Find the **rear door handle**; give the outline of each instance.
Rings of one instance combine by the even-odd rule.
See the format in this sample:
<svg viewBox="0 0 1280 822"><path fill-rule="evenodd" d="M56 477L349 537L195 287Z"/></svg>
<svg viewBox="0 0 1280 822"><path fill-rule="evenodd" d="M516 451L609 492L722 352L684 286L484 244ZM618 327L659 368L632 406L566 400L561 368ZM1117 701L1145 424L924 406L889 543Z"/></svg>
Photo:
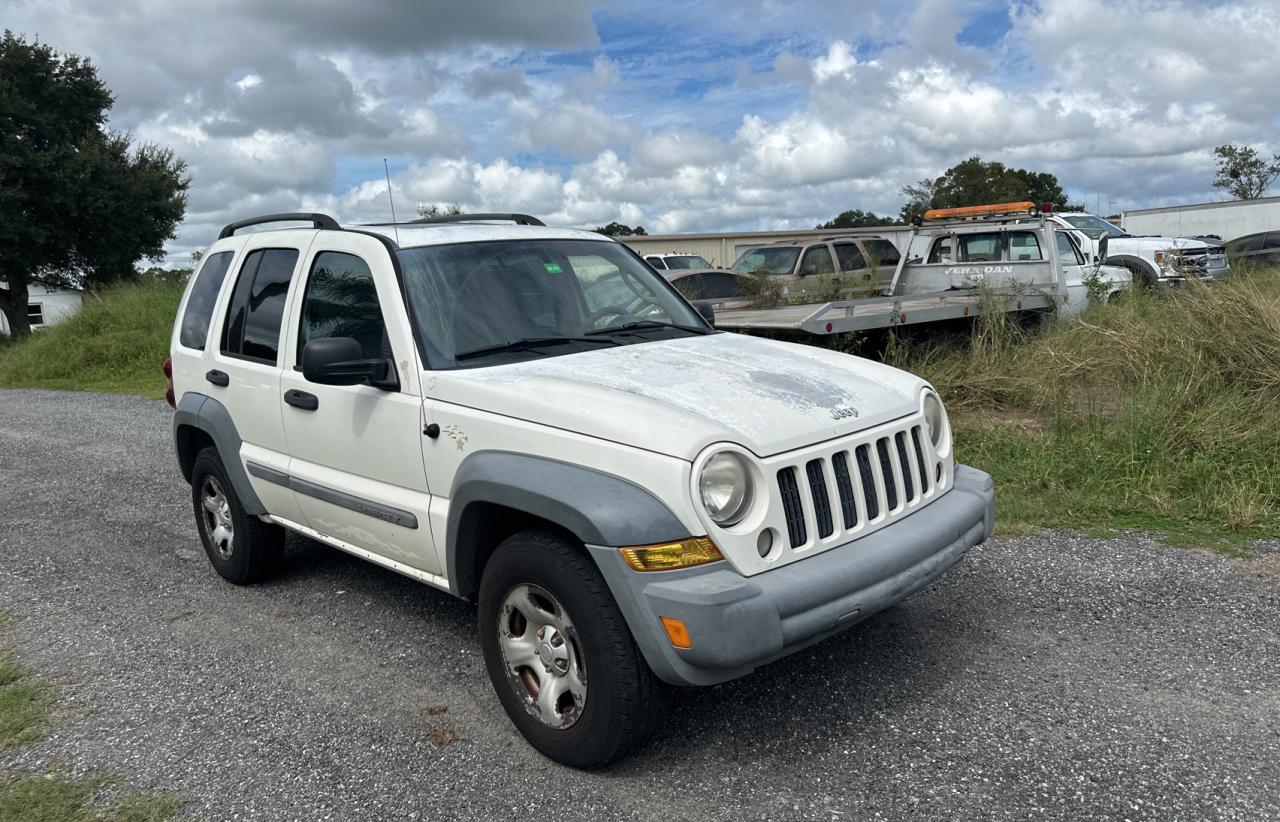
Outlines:
<svg viewBox="0 0 1280 822"><path fill-rule="evenodd" d="M211 384L224 387L229 385L229 375L222 371L215 369L206 372L205 378Z"/></svg>
<svg viewBox="0 0 1280 822"><path fill-rule="evenodd" d="M313 411L318 408L318 397L310 393L298 390L288 390L284 396L284 401L288 404L303 410Z"/></svg>

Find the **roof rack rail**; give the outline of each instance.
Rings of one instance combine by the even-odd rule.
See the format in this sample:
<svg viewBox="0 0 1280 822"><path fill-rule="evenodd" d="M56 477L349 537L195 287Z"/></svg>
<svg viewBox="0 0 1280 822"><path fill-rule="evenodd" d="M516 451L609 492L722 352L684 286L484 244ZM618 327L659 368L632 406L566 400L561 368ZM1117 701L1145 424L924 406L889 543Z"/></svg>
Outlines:
<svg viewBox="0 0 1280 822"><path fill-rule="evenodd" d="M256 225L277 222L310 222L313 228L327 230L339 230L340 226L333 218L325 214L317 213L279 213L250 218L228 224L220 232L218 239L222 239L232 236L238 230Z"/></svg>
<svg viewBox="0 0 1280 822"><path fill-rule="evenodd" d="M537 218L529 215L517 213L480 213L476 214L462 214L420 218L402 224L408 225L490 221L510 221L518 225L535 226L546 226L543 222Z"/></svg>

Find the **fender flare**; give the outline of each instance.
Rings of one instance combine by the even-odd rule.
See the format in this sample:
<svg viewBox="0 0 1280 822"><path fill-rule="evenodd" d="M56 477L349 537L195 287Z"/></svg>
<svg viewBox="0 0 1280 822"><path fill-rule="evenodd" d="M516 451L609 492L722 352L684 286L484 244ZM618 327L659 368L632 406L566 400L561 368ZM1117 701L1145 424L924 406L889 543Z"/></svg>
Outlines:
<svg viewBox="0 0 1280 822"><path fill-rule="evenodd" d="M614 546L655 544L688 538L690 531L671 510L647 489L620 477L604 472L543 457L500 451L482 451L468 456L458 468L451 493L446 536L446 568L451 587L457 595L466 595L478 585L473 568L478 524L475 509L468 511L475 503L492 503L553 522L568 531L585 545Z"/></svg>
<svg viewBox="0 0 1280 822"><path fill-rule="evenodd" d="M1123 254L1119 255L1109 254L1107 258L1103 264L1120 266L1142 276L1145 282L1150 284L1158 281L1160 273L1156 266L1146 259L1133 255Z"/></svg>
<svg viewBox="0 0 1280 822"><path fill-rule="evenodd" d="M180 469L190 481L189 466L184 459L183 427L194 428L207 433L218 451L235 492L245 512L254 516L266 514L266 510L253 488L240 457L242 440L228 411L222 403L206 395L195 392L188 392L183 394L175 410L173 426L175 447Z"/></svg>

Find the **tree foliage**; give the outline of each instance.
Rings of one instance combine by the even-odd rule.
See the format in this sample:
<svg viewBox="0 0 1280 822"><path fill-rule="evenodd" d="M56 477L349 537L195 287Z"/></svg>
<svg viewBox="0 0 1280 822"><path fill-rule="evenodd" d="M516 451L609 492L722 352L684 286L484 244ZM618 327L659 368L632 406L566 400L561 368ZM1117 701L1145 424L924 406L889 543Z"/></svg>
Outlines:
<svg viewBox="0 0 1280 822"><path fill-rule="evenodd" d="M645 236L646 232L644 228L638 225L633 228L615 221L604 226L596 227L594 230L598 233L613 237L622 236Z"/></svg>
<svg viewBox="0 0 1280 822"><path fill-rule="evenodd" d="M419 217L426 218L432 218L454 216L462 215L462 210L459 204L419 204L416 209Z"/></svg>
<svg viewBox="0 0 1280 822"><path fill-rule="evenodd" d="M1280 175L1280 153L1267 160L1252 147L1226 144L1215 147L1217 170L1213 186L1228 191L1236 200L1259 199Z"/></svg>
<svg viewBox="0 0 1280 822"><path fill-rule="evenodd" d="M975 155L946 170L942 175L932 180L927 179L903 188L902 193L908 199L900 214L903 221L932 208L945 208L1008 202L1031 201L1037 203L1051 203L1060 210L1067 205L1067 198L1054 174L1007 167L999 162L985 162Z"/></svg>
<svg viewBox="0 0 1280 822"><path fill-rule="evenodd" d="M158 259L185 213L188 181L184 176L185 164L168 149L150 144L132 145L128 135L112 134L104 125L114 99L89 60L73 55L61 55L45 44L27 41L6 30L0 42L0 283L0 305L15 336L27 334L28 285L36 279L60 286L94 287L139 277L135 265L141 258Z"/></svg>
<svg viewBox="0 0 1280 822"><path fill-rule="evenodd" d="M843 211L831 220L814 227L818 229L829 229L875 227L888 226L898 224L899 220L889 217L881 217L871 212L866 212L856 209Z"/></svg>

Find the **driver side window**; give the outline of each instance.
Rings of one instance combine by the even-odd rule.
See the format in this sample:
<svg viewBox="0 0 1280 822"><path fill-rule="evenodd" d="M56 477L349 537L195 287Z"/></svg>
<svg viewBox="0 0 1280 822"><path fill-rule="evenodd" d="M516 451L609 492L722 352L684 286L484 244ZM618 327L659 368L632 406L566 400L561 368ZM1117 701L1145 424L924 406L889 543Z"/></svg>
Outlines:
<svg viewBox="0 0 1280 822"><path fill-rule="evenodd" d="M321 252L315 259L307 283L301 311L298 350L298 360L304 347L310 340L351 336L359 342L365 359L378 359L392 356L372 274L364 260L353 255L335 252Z"/></svg>
<svg viewBox="0 0 1280 822"><path fill-rule="evenodd" d="M1076 248L1069 235L1064 232L1055 232L1055 236L1058 249L1058 253L1062 264L1067 265L1082 265L1085 261L1080 253Z"/></svg>

